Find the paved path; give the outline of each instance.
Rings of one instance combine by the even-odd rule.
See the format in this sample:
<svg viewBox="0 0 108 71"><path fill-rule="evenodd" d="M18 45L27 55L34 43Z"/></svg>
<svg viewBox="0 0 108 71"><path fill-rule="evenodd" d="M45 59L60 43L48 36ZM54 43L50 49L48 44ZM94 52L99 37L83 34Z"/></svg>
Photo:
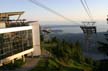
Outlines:
<svg viewBox="0 0 108 71"><path fill-rule="evenodd" d="M35 67L38 62L40 58L35 57L33 58L26 58L26 62L22 67L15 70L13 71L29 71Z"/></svg>
<svg viewBox="0 0 108 71"><path fill-rule="evenodd" d="M29 71L33 69L36 65L40 59L40 57L32 57L34 58L29 57L27 58L26 59L26 63L19 68L18 68L14 70L0 70L1 71Z"/></svg>
<svg viewBox="0 0 108 71"><path fill-rule="evenodd" d="M2 70L3 71L29 71L35 67L41 58L46 57L50 56L49 55L49 53L45 50L43 50L41 57L32 57L34 58L30 57L26 57L26 63L22 66L21 67L14 70ZM0 70L0 71L1 71L1 70Z"/></svg>

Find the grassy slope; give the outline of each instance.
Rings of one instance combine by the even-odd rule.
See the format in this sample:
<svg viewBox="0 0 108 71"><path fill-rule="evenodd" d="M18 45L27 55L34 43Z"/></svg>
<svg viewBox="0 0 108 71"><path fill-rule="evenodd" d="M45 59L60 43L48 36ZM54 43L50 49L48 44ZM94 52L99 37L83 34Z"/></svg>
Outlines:
<svg viewBox="0 0 108 71"><path fill-rule="evenodd" d="M56 60L55 59L51 59L51 58L47 60L49 61L46 61L46 60L42 58L39 62L37 66L32 70L30 71L44 71L42 70L47 71L91 71L92 70L90 66L83 64L78 63L75 61L72 62L74 63L70 63L70 65L63 64L63 63Z"/></svg>
<svg viewBox="0 0 108 71"><path fill-rule="evenodd" d="M47 71L92 71L92 66L91 66L88 64L84 63L80 63L76 61L71 59L72 60L66 61L70 63L67 64L63 61L56 58L49 58L45 59L47 58L43 58L39 61L38 65L31 71L44 71L42 70ZM53 43L47 44L41 43L42 45L42 47L46 47L45 50L48 50L50 47L55 46L57 45L55 43L51 44Z"/></svg>

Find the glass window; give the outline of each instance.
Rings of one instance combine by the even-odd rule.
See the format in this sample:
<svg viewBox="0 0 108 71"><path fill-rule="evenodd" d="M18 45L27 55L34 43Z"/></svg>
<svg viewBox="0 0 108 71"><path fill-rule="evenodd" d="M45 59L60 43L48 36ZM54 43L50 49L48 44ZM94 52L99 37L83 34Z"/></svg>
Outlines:
<svg viewBox="0 0 108 71"><path fill-rule="evenodd" d="M0 59L4 58L8 56L11 56L12 55L26 50L32 48L32 30L24 30L26 31L21 31L8 33L0 34Z"/></svg>

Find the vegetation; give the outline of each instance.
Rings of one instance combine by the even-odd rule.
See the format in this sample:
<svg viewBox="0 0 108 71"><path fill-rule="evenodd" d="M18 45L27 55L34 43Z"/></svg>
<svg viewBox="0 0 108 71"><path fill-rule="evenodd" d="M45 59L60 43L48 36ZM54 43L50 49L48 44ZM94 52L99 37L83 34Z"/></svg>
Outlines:
<svg viewBox="0 0 108 71"><path fill-rule="evenodd" d="M1 67L0 66L0 70L13 70L22 66L25 62L24 63L22 59L18 59L20 60L15 60L15 62L14 63L10 63L5 65Z"/></svg>
<svg viewBox="0 0 108 71"><path fill-rule="evenodd" d="M100 46L99 45L98 50L102 53L103 53L108 56L108 31L107 34L103 34L105 35L105 38L106 42L98 41L98 43ZM103 59L103 60L100 61L100 65L96 68L98 68L97 71L108 71L108 60Z"/></svg>
<svg viewBox="0 0 108 71"><path fill-rule="evenodd" d="M32 71L43 71L44 68L44 71L93 71L93 69L96 69L96 63L94 63L94 61L92 59L86 58L83 56L82 50L79 42L73 43L75 44L71 43L67 43L67 42L63 40L61 41L54 37L53 39L52 37L52 40L48 42L44 42L40 43L42 44L42 49L46 50L48 53L47 55L50 57L45 58L41 58L40 62L38 64Z"/></svg>
<svg viewBox="0 0 108 71"><path fill-rule="evenodd" d="M108 71L108 60L102 60L98 62L101 64L98 65L96 71Z"/></svg>
<svg viewBox="0 0 108 71"><path fill-rule="evenodd" d="M105 34L106 39L105 37L106 42L98 41L99 46L100 45L98 49L99 51L107 55L108 55L108 34Z"/></svg>

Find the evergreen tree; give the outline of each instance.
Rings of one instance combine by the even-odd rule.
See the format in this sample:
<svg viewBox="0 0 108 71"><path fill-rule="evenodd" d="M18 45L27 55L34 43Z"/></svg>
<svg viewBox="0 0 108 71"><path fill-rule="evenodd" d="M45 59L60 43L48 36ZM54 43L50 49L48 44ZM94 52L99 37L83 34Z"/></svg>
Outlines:
<svg viewBox="0 0 108 71"><path fill-rule="evenodd" d="M98 41L98 43L100 46L98 48L99 51L107 55L108 55L108 31L107 34L103 34L105 35L105 38L106 42Z"/></svg>

